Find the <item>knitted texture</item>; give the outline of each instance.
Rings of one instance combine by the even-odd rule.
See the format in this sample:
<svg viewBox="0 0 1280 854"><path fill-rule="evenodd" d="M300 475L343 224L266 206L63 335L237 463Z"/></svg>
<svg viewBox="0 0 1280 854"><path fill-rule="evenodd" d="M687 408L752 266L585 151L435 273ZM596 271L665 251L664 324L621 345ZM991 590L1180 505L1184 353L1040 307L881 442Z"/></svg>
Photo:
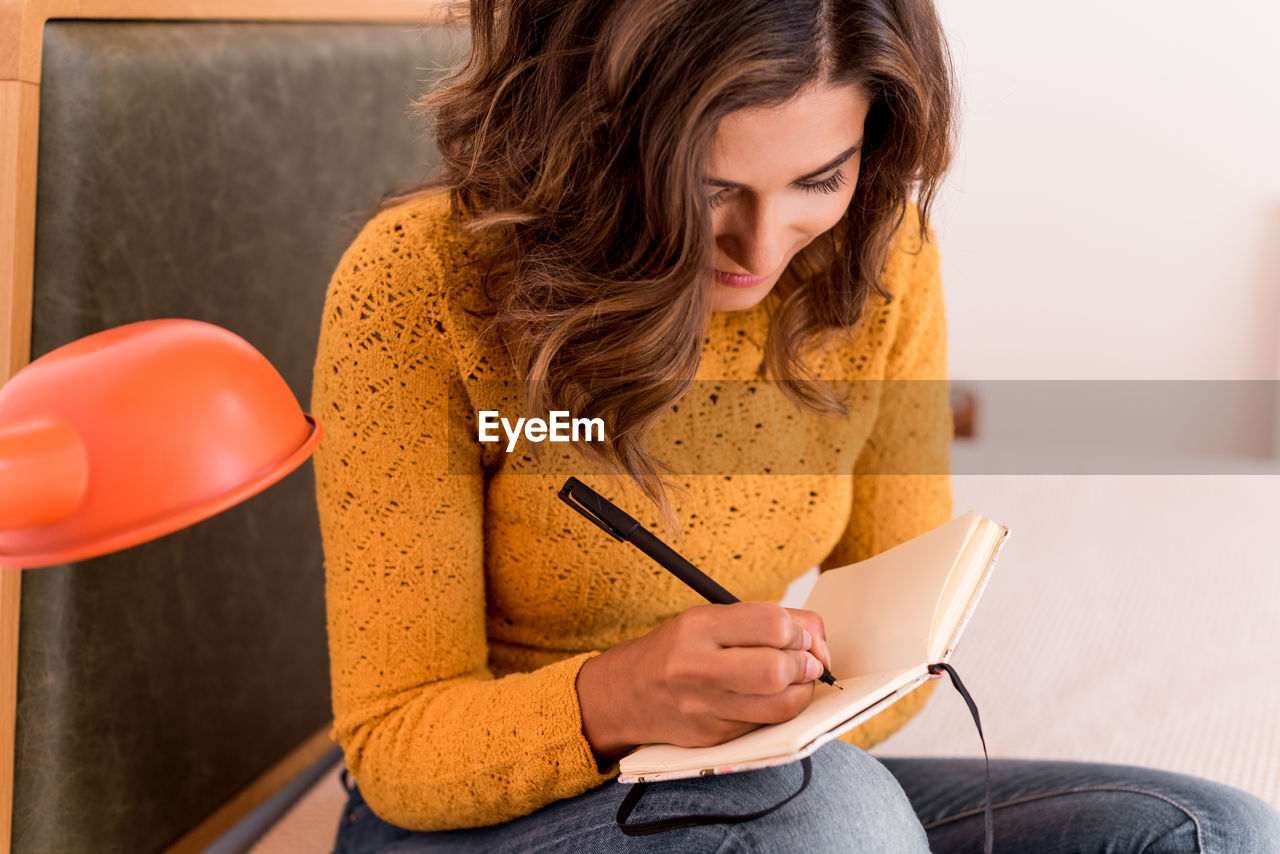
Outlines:
<svg viewBox="0 0 1280 854"><path fill-rule="evenodd" d="M658 533L658 511L630 479L591 468L569 445L483 444L477 441L477 410L496 410L513 419L520 414L519 384L506 348L467 310L488 306L480 283L490 239L466 233L451 217L444 194L401 203L370 220L341 258L326 294L310 408L326 429L314 460L324 555L335 738L370 807L384 820L412 830L440 830L498 824L616 778L617 763L600 772L583 732L575 680L583 662L706 601L633 547L619 544L555 497L571 458L576 476ZM863 559L948 521L953 512L947 469L951 424L944 383L869 383L847 417L813 414L778 396L746 417L712 381L758 379L770 319L764 302L749 310L712 314L694 388L655 429L650 447L660 459L673 450L704 468L667 479L681 527L677 549L743 600L778 601L791 581L815 565L827 569ZM821 352L815 373L828 379L946 379L944 313L936 247L919 239L915 208L909 209L883 274L892 302L873 297L865 324ZM932 680L842 738L866 749L892 734L922 707L934 688ZM799 465L782 474L731 462L766 437L781 437ZM839 460L829 471L806 473L804 461Z"/></svg>

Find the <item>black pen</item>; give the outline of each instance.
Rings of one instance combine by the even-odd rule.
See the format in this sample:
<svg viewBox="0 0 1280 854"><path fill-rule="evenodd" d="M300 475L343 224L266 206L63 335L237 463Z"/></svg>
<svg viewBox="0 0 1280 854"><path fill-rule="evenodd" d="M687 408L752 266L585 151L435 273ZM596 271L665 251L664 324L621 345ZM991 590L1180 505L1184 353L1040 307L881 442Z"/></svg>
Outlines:
<svg viewBox="0 0 1280 854"><path fill-rule="evenodd" d="M731 604L741 601L656 537L640 523L574 477L569 477L558 494L560 499L619 541L631 543L709 601L716 604ZM825 666L818 681L840 688Z"/></svg>

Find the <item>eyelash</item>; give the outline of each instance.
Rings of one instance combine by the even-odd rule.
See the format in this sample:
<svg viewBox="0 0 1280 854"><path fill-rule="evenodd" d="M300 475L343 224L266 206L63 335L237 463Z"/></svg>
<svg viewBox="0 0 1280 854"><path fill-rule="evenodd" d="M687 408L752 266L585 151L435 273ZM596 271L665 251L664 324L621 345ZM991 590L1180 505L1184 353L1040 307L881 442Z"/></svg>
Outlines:
<svg viewBox="0 0 1280 854"><path fill-rule="evenodd" d="M832 176L821 181L809 183L803 182L798 183L799 187L807 192L828 194L836 192L845 183L845 176L842 170L837 170ZM710 196L708 201L711 208L716 208L725 202L724 196L730 188L726 188Z"/></svg>

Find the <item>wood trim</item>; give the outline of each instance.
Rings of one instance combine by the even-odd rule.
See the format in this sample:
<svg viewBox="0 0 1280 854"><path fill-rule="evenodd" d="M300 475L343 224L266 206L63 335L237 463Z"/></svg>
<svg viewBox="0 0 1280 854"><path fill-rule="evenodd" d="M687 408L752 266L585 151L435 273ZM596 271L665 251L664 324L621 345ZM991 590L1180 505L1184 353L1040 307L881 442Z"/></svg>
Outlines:
<svg viewBox="0 0 1280 854"><path fill-rule="evenodd" d="M425 24L442 22L451 9L465 22L465 4L443 0L271 0L0 0L0 65L0 80L21 80L39 84L43 32L46 21L57 19L219 20L397 22Z"/></svg>
<svg viewBox="0 0 1280 854"><path fill-rule="evenodd" d="M38 87L32 84L3 79L0 83L0 385L26 364L30 350L31 305L34 246L38 104Z"/></svg>
<svg viewBox="0 0 1280 854"><path fill-rule="evenodd" d="M333 742L329 736L331 723L317 731L297 748L261 775L199 825L166 850L165 854L198 854L250 812L262 804L281 788L316 762L332 748Z"/></svg>
<svg viewBox="0 0 1280 854"><path fill-rule="evenodd" d="M45 22L55 19L85 19L400 22L410 26L466 22L466 0L0 0L0 386L27 363L30 351L38 138L39 88ZM10 854L16 723L18 640L21 570L0 568L0 854ZM328 726L289 755L170 849L181 854L200 849L329 749Z"/></svg>
<svg viewBox="0 0 1280 854"><path fill-rule="evenodd" d="M14 80L0 80L0 385L27 363L30 345L32 283L34 244L38 95L38 86ZM12 809L16 724L18 644L21 569L0 568L0 854L9 854L12 829Z"/></svg>

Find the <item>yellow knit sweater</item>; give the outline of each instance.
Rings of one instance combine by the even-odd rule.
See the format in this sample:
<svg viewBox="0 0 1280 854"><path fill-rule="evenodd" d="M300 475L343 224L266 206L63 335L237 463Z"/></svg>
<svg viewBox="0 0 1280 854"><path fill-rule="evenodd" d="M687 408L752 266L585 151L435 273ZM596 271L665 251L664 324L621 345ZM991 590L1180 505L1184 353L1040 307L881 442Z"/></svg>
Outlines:
<svg viewBox="0 0 1280 854"><path fill-rule="evenodd" d="M497 410L513 420L520 413L518 383L508 354L464 308L486 305L479 287L485 243L451 220L444 194L403 203L371 219L344 255L328 288L315 367L311 410L326 430L314 460L324 551L334 727L348 766L375 814L404 828L438 831L507 821L614 779L618 764L600 773L583 731L575 683L581 664L611 646L644 633L704 600L636 549L614 541L555 497L568 470L661 535L656 509L631 482L545 450L476 442L477 410ZM726 414L709 381L753 379L762 360L769 318L763 302L753 309L712 315L695 386L655 432L650 447L660 459L677 445L709 465L676 478L671 498L682 527L678 550L741 599L779 601L789 583L815 565L826 569L866 558L952 518L947 471L951 426L943 383L903 383L903 393L883 394L874 382L847 419L803 412L780 397L770 404L776 426ZM873 297L866 324L825 352L819 375L851 379L945 379L945 325L936 246L920 242L914 207L908 211L883 275L893 302ZM749 432L785 437L797 459L841 461L813 474L801 463L780 474L733 466ZM842 738L865 749L888 737L923 706L935 684L930 682Z"/></svg>

